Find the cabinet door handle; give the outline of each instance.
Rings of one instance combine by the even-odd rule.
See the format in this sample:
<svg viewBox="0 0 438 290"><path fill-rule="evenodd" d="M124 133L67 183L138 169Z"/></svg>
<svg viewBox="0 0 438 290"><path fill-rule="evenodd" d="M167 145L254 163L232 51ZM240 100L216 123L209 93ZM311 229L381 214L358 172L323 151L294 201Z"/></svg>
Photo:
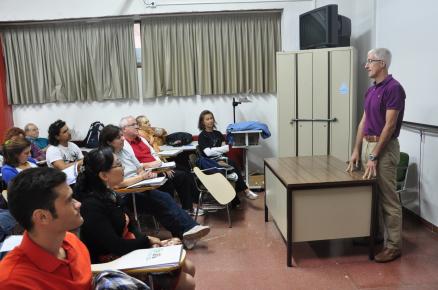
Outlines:
<svg viewBox="0 0 438 290"><path fill-rule="evenodd" d="M309 119L303 118L292 118L290 122L290 124L293 124L295 122L336 122L338 118L334 117L329 119L313 118L307 118Z"/></svg>

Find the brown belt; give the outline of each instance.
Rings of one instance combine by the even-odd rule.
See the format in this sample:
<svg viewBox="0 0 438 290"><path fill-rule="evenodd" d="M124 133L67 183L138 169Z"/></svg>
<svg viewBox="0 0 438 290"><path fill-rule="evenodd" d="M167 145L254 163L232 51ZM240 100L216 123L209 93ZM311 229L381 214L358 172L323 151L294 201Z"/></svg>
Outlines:
<svg viewBox="0 0 438 290"><path fill-rule="evenodd" d="M379 140L379 136L364 136L364 139L368 142L378 142Z"/></svg>

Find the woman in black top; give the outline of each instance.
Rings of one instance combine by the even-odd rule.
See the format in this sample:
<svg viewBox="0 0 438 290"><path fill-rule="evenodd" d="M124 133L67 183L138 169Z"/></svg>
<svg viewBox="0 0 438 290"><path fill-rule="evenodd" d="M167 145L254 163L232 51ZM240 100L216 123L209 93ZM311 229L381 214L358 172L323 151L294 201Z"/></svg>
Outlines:
<svg viewBox="0 0 438 290"><path fill-rule="evenodd" d="M200 113L198 124L198 127L201 132L198 139L198 145L202 154L206 157L216 159L229 151L229 145L222 145L225 140L221 132L216 130L216 122L214 116L212 112L208 110L205 110ZM237 176L236 187L236 192L244 192L246 197L250 199L257 199L258 195L251 191L245 183L240 171L237 167L236 163L229 159L228 162L230 165L234 167L234 170Z"/></svg>
<svg viewBox="0 0 438 290"><path fill-rule="evenodd" d="M84 222L80 230L80 237L89 249L92 262L94 263L107 261L112 258L126 254L134 250L152 247L168 246L182 243L178 238L161 241L157 238L144 235L138 231L129 215L121 203L121 197L112 189L122 182L124 178L123 167L116 155L115 156L110 148L94 149L86 155L81 171L78 176L76 185L77 187L78 197L82 203L81 212ZM193 277L195 270L194 266L190 261L186 260L179 278L177 289L194 289L195 285Z"/></svg>

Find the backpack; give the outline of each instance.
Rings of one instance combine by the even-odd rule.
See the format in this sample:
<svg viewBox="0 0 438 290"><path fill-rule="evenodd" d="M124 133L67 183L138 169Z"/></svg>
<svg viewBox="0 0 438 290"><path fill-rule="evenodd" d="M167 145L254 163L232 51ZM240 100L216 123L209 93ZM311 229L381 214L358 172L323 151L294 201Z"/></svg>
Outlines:
<svg viewBox="0 0 438 290"><path fill-rule="evenodd" d="M85 147L90 148L97 148L99 145L99 140L100 134L104 126L100 121L94 121L90 126L87 134L83 142L84 142Z"/></svg>
<svg viewBox="0 0 438 290"><path fill-rule="evenodd" d="M192 141L192 136L190 133L182 132L177 132L166 136L166 144L171 146L175 146L176 147L190 144Z"/></svg>

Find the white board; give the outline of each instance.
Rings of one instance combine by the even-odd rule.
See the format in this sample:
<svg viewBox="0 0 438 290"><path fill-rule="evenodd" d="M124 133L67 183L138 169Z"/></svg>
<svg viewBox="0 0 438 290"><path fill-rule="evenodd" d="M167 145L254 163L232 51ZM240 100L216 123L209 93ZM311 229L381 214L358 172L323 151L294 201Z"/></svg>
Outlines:
<svg viewBox="0 0 438 290"><path fill-rule="evenodd" d="M376 46L390 49L392 53L392 63L389 70L402 85L406 92L406 104L404 120L419 123L438 126L438 71L438 1L434 0L411 1L405 0L377 0L376 7Z"/></svg>

